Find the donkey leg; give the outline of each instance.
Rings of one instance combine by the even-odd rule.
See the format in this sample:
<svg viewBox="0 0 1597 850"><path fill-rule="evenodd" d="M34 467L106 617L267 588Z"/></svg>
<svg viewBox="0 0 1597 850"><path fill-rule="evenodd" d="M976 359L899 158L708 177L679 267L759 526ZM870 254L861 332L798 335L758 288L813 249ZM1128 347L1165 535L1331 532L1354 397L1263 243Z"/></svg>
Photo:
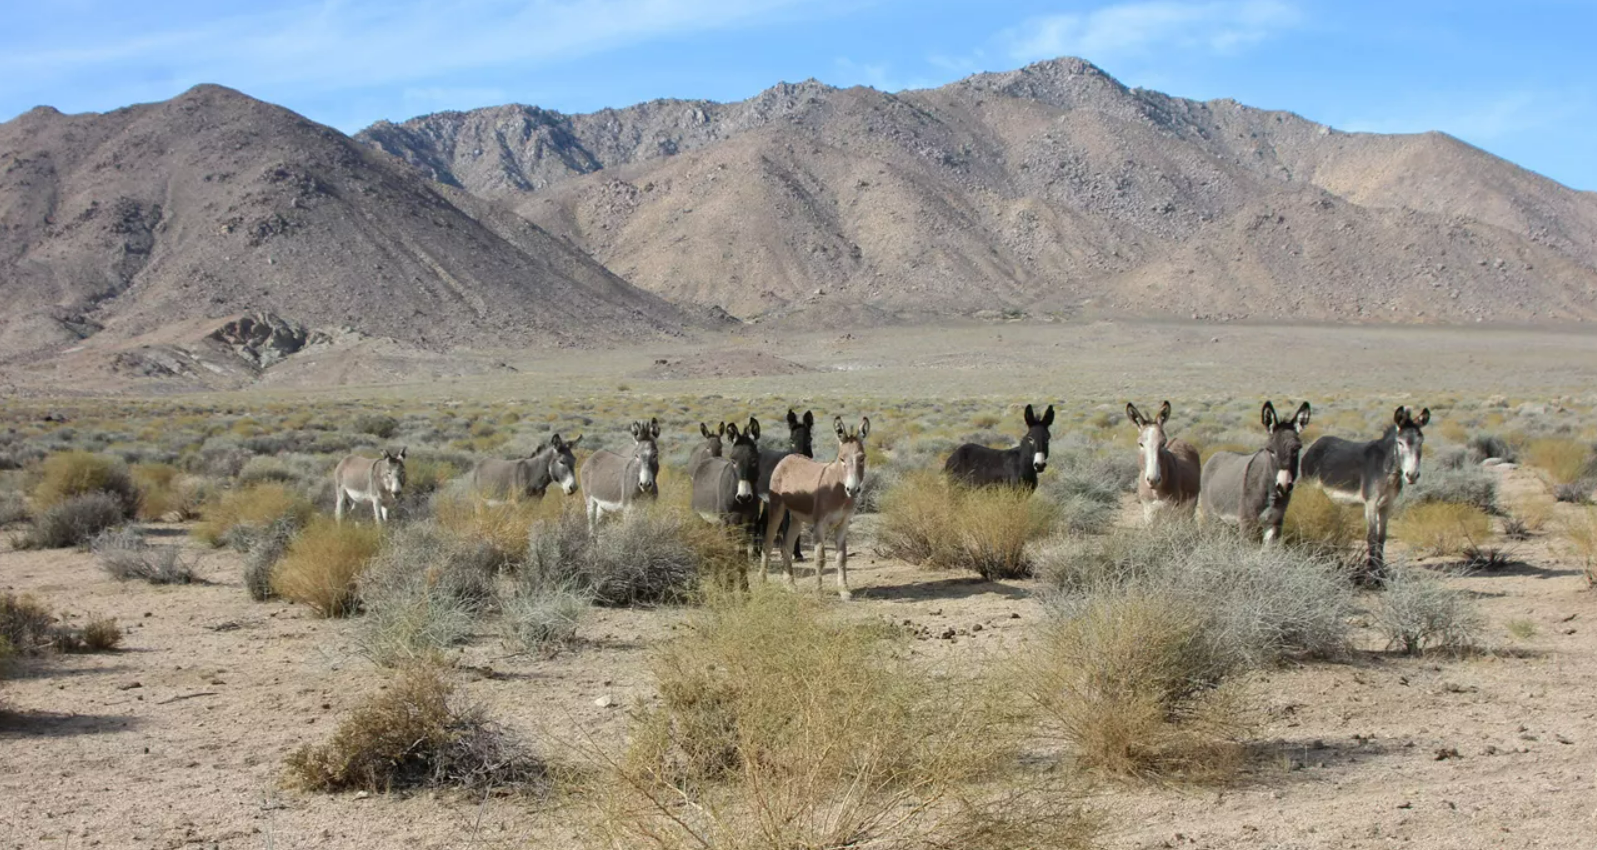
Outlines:
<svg viewBox="0 0 1597 850"><path fill-rule="evenodd" d="M344 492L341 486L335 486L335 523L341 525L344 507Z"/></svg>
<svg viewBox="0 0 1597 850"><path fill-rule="evenodd" d="M848 586L847 575L847 561L848 557L847 540L847 525L841 523L835 538L835 547L837 551L838 563L838 575L837 580L839 595L842 600L846 601L851 599L851 592Z"/></svg>
<svg viewBox="0 0 1597 850"><path fill-rule="evenodd" d="M373 498L372 503L372 507L374 515L374 521L380 526L384 522L386 512L381 502L381 498Z"/></svg>
<svg viewBox="0 0 1597 850"><path fill-rule="evenodd" d="M763 544L760 548L759 556L760 564L760 578L762 583L768 581L769 563L780 523L772 520L776 519L774 515L778 507L777 502L773 499L766 507L764 516L763 531Z"/></svg>
<svg viewBox="0 0 1597 850"><path fill-rule="evenodd" d="M1377 514L1378 527L1376 537L1375 559L1378 579L1384 581L1385 573L1384 547L1387 538L1388 522L1392 506L1390 501L1381 506Z"/></svg>
<svg viewBox="0 0 1597 850"><path fill-rule="evenodd" d="M816 591L819 595L823 590L823 576L825 568L825 533L818 523L814 528L813 535L815 539L815 569Z"/></svg>

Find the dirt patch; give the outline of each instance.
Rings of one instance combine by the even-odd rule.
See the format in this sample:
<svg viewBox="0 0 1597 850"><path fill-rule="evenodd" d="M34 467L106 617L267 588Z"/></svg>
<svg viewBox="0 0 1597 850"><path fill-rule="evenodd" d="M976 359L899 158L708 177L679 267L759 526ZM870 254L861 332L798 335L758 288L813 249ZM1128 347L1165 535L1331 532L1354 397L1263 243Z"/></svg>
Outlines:
<svg viewBox="0 0 1597 850"><path fill-rule="evenodd" d="M723 348L682 356L656 358L648 368L632 373L629 377L648 380L680 380L728 377L733 378L747 378L801 374L820 371L796 362L761 351L749 349Z"/></svg>

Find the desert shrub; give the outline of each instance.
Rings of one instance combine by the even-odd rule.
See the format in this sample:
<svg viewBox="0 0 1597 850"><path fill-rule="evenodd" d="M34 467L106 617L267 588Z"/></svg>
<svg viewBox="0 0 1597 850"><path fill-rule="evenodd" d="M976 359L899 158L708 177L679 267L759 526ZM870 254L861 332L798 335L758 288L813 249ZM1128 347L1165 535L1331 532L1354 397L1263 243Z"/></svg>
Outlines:
<svg viewBox="0 0 1597 850"><path fill-rule="evenodd" d="M1049 609L1064 613L1100 594L1172 597L1205 614L1212 641L1249 668L1268 665L1291 657L1333 657L1345 651L1348 634L1347 618L1354 608L1353 591L1340 560L1317 551L1249 543L1227 529L1205 529L1192 522L1171 522L1145 529L1118 529L1107 535L1091 538L1055 538L1037 550L1037 574L1046 587Z"/></svg>
<svg viewBox="0 0 1597 850"><path fill-rule="evenodd" d="M523 574L512 593L500 597L499 604L506 642L528 651L547 653L569 645L575 641L577 628L592 605L591 593L569 584L546 585Z"/></svg>
<svg viewBox="0 0 1597 850"><path fill-rule="evenodd" d="M32 597L7 592L0 596L0 640L10 647L12 653L18 655L32 655L46 650L54 644L55 620L49 609Z"/></svg>
<svg viewBox="0 0 1597 850"><path fill-rule="evenodd" d="M25 521L30 517L26 501L22 494L11 491L2 491L0 495L0 527Z"/></svg>
<svg viewBox="0 0 1597 850"><path fill-rule="evenodd" d="M313 505L303 496L282 483L263 483L224 492L218 500L203 509L201 522L196 525L193 532L195 538L214 546L231 544L240 549L258 531L281 521L287 521L298 527L303 527L315 513Z"/></svg>
<svg viewBox="0 0 1597 850"><path fill-rule="evenodd" d="M1056 509L1052 503L1022 488L989 488L969 489L950 483L946 476L935 472L920 472L907 475L901 484L885 497L882 525L878 535L883 551L897 557L936 568L970 569L991 580L1017 578L1029 575L1032 564L1026 553L1027 544L1046 535L1052 527Z"/></svg>
<svg viewBox="0 0 1597 850"><path fill-rule="evenodd" d="M1565 548L1583 570L1588 585L1597 585L1597 508L1585 507L1561 521Z"/></svg>
<svg viewBox="0 0 1597 850"><path fill-rule="evenodd" d="M418 787L484 788L517 788L542 783L547 770L518 740L488 718L480 706L463 706L453 698L453 687L436 668L415 665L399 672L386 688L356 707L326 743L303 746L286 757L289 784L308 790L329 791L360 790L381 792Z"/></svg>
<svg viewBox="0 0 1597 850"><path fill-rule="evenodd" d="M91 548L103 569L114 578L121 580L141 579L152 584L189 584L196 580L194 563L183 559L180 547L169 545L150 545L136 529L124 528L105 531L93 539Z"/></svg>
<svg viewBox="0 0 1597 850"><path fill-rule="evenodd" d="M1568 438L1556 437L1546 437L1531 441L1524 451L1524 459L1526 463L1543 471L1549 478L1552 484L1572 484L1591 474L1592 458L1592 447L1584 442Z"/></svg>
<svg viewBox="0 0 1597 850"><path fill-rule="evenodd" d="M244 584L252 600L264 602L277 597L271 583L272 572L287 550L299 528L295 520L286 516L264 527L241 526L231 534L234 542L244 555Z"/></svg>
<svg viewBox="0 0 1597 850"><path fill-rule="evenodd" d="M1339 504L1318 487L1299 487L1294 492L1283 523L1282 534L1284 541L1291 545L1323 550L1329 553L1346 552L1361 543L1365 529L1362 509L1355 506Z"/></svg>
<svg viewBox="0 0 1597 850"><path fill-rule="evenodd" d="M770 848L876 846L906 848L1082 847L1088 845L1093 829L1062 784L1061 773L1021 763L1021 740L1026 732L982 683L928 675L894 658L887 631L829 617L808 596L765 590L746 596L720 598L658 654L653 664L660 700L634 717L630 749L593 780L611 846Z"/></svg>
<svg viewBox="0 0 1597 850"><path fill-rule="evenodd" d="M1590 503L1593 490L1597 488L1597 481L1579 481L1573 483L1555 484L1552 488L1552 494L1556 501L1566 503L1581 505Z"/></svg>
<svg viewBox="0 0 1597 850"><path fill-rule="evenodd" d="M237 478L239 485L247 485L264 483L299 484L306 476L294 468L282 458L273 456L256 456L249 459L240 469Z"/></svg>
<svg viewBox="0 0 1597 850"><path fill-rule="evenodd" d="M477 499L468 493L464 481L437 492L432 500L433 515L437 524L459 537L481 541L490 546L502 566L511 567L527 558L528 530L541 520L558 516L566 504L560 497L551 495L541 500L512 500L494 505Z"/></svg>
<svg viewBox="0 0 1597 850"><path fill-rule="evenodd" d="M1407 506L1391 523L1391 534L1423 553L1438 556L1460 555L1467 546L1484 542L1491 535L1490 516L1474 505L1446 502L1432 502Z"/></svg>
<svg viewBox="0 0 1597 850"><path fill-rule="evenodd" d="M1058 508L1058 528L1076 534L1098 534L1107 531L1114 523L1120 508L1121 494L1116 485L1082 475L1051 477L1048 486L1039 488Z"/></svg>
<svg viewBox="0 0 1597 850"><path fill-rule="evenodd" d="M113 650L119 645L124 635L123 630L118 626L113 618L97 617L89 620L78 632L79 639L87 651L103 652Z"/></svg>
<svg viewBox="0 0 1597 850"><path fill-rule="evenodd" d="M706 567L706 553L696 542L703 539L693 536L694 525L702 522L680 511L662 508L653 510L632 510L605 522L596 536L588 533L585 517L578 511L566 511L556 519L539 521L531 530L526 564L527 579L548 586L566 586L590 594L597 605L616 606L687 601L698 588L701 568Z"/></svg>
<svg viewBox="0 0 1597 850"><path fill-rule="evenodd" d="M492 600L496 558L487 543L459 539L431 523L417 523L396 530L360 577L358 587L363 613L360 642L362 653L380 665L390 666L421 659L435 659L443 649L461 642L471 633L476 615Z"/></svg>
<svg viewBox="0 0 1597 850"><path fill-rule="evenodd" d="M1474 600L1467 591L1449 586L1441 579L1419 568L1400 566L1388 570L1386 589L1374 614L1374 624L1387 640L1387 647L1413 656L1429 651L1462 652L1473 648L1485 626L1485 619Z"/></svg>
<svg viewBox="0 0 1597 850"><path fill-rule="evenodd" d="M74 497L97 493L106 493L116 501L124 518L133 514L137 508L138 492L126 464L119 459L83 451L68 451L50 455L41 463L39 483L34 487L33 498L36 509L45 511Z"/></svg>
<svg viewBox="0 0 1597 850"><path fill-rule="evenodd" d="M140 463L130 466L130 474L138 493L136 517L145 522L159 521L169 514L175 514L186 517L197 505L184 503L176 486L181 473L174 465L163 463Z"/></svg>
<svg viewBox="0 0 1597 850"><path fill-rule="evenodd" d="M399 420L387 414L360 414L355 416L355 431L364 435L371 435L378 439L389 439L399 430Z"/></svg>
<svg viewBox="0 0 1597 850"><path fill-rule="evenodd" d="M1488 434L1478 434L1471 437L1467 444L1467 449L1473 461L1478 464L1487 459L1495 458L1510 462L1518 462L1519 458L1518 452L1510 442L1496 435Z"/></svg>
<svg viewBox="0 0 1597 850"><path fill-rule="evenodd" d="M1113 775L1211 780L1229 779L1240 767L1244 758L1240 738L1247 728L1243 699L1234 682L1247 668L1242 658L1218 640L1209 615L1193 599L1146 589L1130 588L1086 597L1047 626L1036 643L1018 660L1020 688L1048 721L1051 729L1070 743L1082 764Z"/></svg>
<svg viewBox="0 0 1597 850"><path fill-rule="evenodd" d="M1406 504L1454 503L1471 505L1488 513L1498 512L1498 482L1494 473L1473 464L1456 467L1441 466L1425 469L1419 481L1404 488L1403 499Z"/></svg>
<svg viewBox="0 0 1597 850"><path fill-rule="evenodd" d="M126 515L126 503L116 495L103 492L90 492L71 496L54 504L36 517L31 528L15 541L19 548L59 548L86 545L97 535L124 522Z"/></svg>
<svg viewBox="0 0 1597 850"><path fill-rule="evenodd" d="M380 530L376 525L335 524L332 520L320 518L309 525L293 540L271 574L271 588L276 595L288 600L305 604L322 617L341 617L352 613L357 603L357 581L381 546Z"/></svg>

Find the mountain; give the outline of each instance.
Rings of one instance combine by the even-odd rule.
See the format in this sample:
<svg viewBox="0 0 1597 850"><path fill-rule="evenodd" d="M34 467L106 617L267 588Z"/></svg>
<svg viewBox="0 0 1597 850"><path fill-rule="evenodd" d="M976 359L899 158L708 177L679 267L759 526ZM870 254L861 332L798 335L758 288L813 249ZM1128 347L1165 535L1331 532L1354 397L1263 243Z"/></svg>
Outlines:
<svg viewBox="0 0 1597 850"><path fill-rule="evenodd" d="M294 327L325 328L431 350L598 343L611 336L667 336L703 324L657 296L637 289L570 245L491 201L431 181L412 167L293 113L219 86L204 85L166 102L131 107L104 114L64 115L42 106L0 126L0 301L0 356L14 363L44 361L65 350L127 348L135 343L196 345L232 317L258 315Z"/></svg>
<svg viewBox="0 0 1597 850"><path fill-rule="evenodd" d="M1087 62L1063 58L1009 72L978 75L940 88L891 94L865 88L837 89L817 83L782 84L738 104L668 100L577 116L517 105L436 114L367 128L356 139L409 162L439 182L503 204L580 248L632 283L681 304L715 305L743 318L884 321L984 311L1373 322L1543 321L1597 318L1597 195L1575 191L1444 135L1347 134L1291 114L1254 109L1229 101L1197 102L1124 86Z"/></svg>

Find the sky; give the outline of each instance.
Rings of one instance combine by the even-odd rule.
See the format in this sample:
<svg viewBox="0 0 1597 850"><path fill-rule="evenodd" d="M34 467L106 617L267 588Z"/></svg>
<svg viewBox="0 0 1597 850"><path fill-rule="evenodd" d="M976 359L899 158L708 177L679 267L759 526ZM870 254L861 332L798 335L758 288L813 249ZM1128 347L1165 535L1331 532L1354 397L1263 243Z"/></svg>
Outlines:
<svg viewBox="0 0 1597 850"><path fill-rule="evenodd" d="M581 113L664 97L726 101L745 99L776 83L814 78L835 86L867 85L886 91L933 87L982 71L1001 71L1060 56L1084 57L1124 83L1200 100L1230 98L1250 106L1287 110L1346 131L1445 132L1577 189L1597 191L1597 0L1490 2L1417 0L1129 0L1125 2L878 0L342 0L260 3L68 0L3 0L5 25L0 31L0 122L43 104L68 112L97 111L170 98L199 83L223 84L351 133L379 120L513 102Z"/></svg>

